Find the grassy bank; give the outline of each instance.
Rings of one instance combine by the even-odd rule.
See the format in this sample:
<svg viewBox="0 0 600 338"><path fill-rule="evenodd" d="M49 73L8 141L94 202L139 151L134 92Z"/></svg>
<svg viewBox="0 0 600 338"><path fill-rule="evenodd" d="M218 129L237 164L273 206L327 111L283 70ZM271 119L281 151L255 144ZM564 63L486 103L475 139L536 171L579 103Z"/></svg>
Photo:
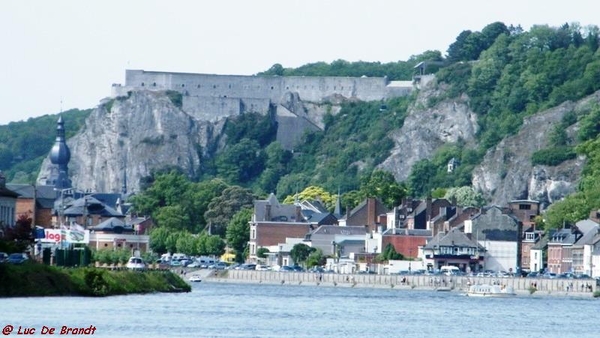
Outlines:
<svg viewBox="0 0 600 338"><path fill-rule="evenodd" d="M129 271L114 271L98 268L87 267L83 268L61 268L39 264L30 263L21 265L0 264L0 297L58 296L104 296L140 293L167 292L189 292L192 288L178 276L168 271L147 271L143 272Z"/></svg>

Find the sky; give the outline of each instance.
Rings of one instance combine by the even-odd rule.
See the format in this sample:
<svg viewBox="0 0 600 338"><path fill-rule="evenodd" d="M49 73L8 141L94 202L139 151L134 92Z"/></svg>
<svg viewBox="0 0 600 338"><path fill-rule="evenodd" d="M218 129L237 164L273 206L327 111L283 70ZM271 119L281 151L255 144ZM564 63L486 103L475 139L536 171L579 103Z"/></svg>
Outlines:
<svg viewBox="0 0 600 338"><path fill-rule="evenodd" d="M378 0L361 1L351 0L228 0L198 1L113 0L91 1L3 0L0 4L0 125L75 108L84 109L96 107L102 98L109 97L112 83L124 83L125 69L217 74L251 75L266 70L278 62L287 68L320 61L329 62L336 60L393 62L402 61L428 50L439 50L445 55L448 47L463 30L479 31L489 24L498 21L506 24L521 25L526 31L533 25L559 26L565 23L579 22L582 26L599 25L597 0L507 0L499 1L463 0L388 1Z"/></svg>

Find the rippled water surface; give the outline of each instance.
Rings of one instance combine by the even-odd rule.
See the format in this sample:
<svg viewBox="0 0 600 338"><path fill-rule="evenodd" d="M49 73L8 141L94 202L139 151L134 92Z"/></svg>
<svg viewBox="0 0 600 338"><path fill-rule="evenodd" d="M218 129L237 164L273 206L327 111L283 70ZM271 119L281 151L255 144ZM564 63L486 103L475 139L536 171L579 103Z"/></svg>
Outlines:
<svg viewBox="0 0 600 338"><path fill-rule="evenodd" d="M55 327L58 333L62 326L77 327L96 326L95 337L599 337L600 299L555 297L523 296L507 299L465 297L457 292L441 292L410 290L289 285L210 283L194 283L192 293L120 296L104 298L59 297L53 298L16 298L0 299L0 327L13 326L14 330L10 336L16 336L18 327L36 328L37 335L43 326Z"/></svg>

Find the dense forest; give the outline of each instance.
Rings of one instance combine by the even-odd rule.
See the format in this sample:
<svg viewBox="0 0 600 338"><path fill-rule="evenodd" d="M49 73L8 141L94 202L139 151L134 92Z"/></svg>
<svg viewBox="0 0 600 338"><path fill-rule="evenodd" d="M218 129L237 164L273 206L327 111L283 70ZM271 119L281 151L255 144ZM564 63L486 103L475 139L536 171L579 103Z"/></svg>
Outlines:
<svg viewBox="0 0 600 338"><path fill-rule="evenodd" d="M577 24L566 24L560 27L534 26L528 31L496 21L479 31L462 31L443 56L440 51L427 51L408 60L389 63L335 61L331 63L316 62L293 69L277 64L258 75L280 76L386 76L391 80L411 80L416 63L433 61L436 84L444 94L430 98L426 105L432 106L447 99L467 100L470 107L477 115L480 126L477 148L468 148L461 142L445 145L431 158L417 162L406 182L396 182L391 174L376 169L389 155L394 143L387 135L402 126L409 110L415 108L415 95L381 102L346 102L338 114L327 114L324 119L325 130L305 134L302 143L292 151L285 150L275 141L276 127L271 116L248 114L227 120L225 131L228 141L225 147L213 157L204 159L196 177L186 177L176 170L166 168L145 179L145 191L135 198L137 211L151 213L160 226L174 231L156 232L156 242L163 249L186 246L200 252L223 250L213 236L228 238L228 243L238 243L238 253L244 249L243 229L253 197L263 198L273 191L281 201L308 190L333 210L334 195L340 192L343 208L352 208L368 196L380 197L390 208L407 195L441 197L456 196L463 205L482 205L486 203L470 187L472 169L483 160L484 153L507 136L516 133L526 117L569 100L577 100L600 90L600 71L599 30L597 26L582 27ZM578 191L550 208L540 226L555 227L587 217L590 210L600 207L600 137L600 107L591 105L585 114L568 114L550 135L550 147L536 152L531 163L553 166L582 154L588 159ZM52 145L56 115L0 126L0 167L12 181L31 182ZM69 134L76 133L90 111L63 112L64 118L69 121ZM461 165L453 175L447 175L446 164L450 158L460 159ZM577 138L568 138L564 129L578 122ZM188 234L203 232L204 237L175 236L174 233ZM182 194L188 197L184 199L173 197Z"/></svg>

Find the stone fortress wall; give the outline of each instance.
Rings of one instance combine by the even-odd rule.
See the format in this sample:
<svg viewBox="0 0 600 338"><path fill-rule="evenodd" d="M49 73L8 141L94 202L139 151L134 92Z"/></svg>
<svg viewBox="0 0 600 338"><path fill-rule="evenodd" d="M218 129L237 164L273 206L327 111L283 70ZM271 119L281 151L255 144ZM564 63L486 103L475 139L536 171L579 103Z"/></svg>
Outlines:
<svg viewBox="0 0 600 338"><path fill-rule="evenodd" d="M112 92L113 97L122 95L126 95L127 91L134 89L161 90L177 90L190 97L217 98L222 102L227 98L255 99L260 101L267 99L273 102L278 102L285 92L297 92L303 101L318 102L329 96L340 95L346 98L353 98L364 101L371 101L406 95L412 91L411 81L388 81L387 78L377 77L298 77L223 75L163 72L136 70L126 70L126 79L124 87L115 83Z"/></svg>
<svg viewBox="0 0 600 338"><path fill-rule="evenodd" d="M125 96L130 90L153 90L157 91L174 90L182 92L182 109L196 119L214 122L226 117L251 112L263 114L275 111L279 123L286 125L293 129L283 128L282 135L278 135L278 139L285 148L291 148L299 139L305 130L320 127L308 116L307 109L284 107L286 94L296 93L301 102L322 103L330 98L334 101L338 101L339 97L364 101L372 101L409 95L414 87L412 81L390 81L384 77L352 77L256 76L180 73L136 70L126 70L125 85L113 84L112 97ZM286 121L291 119L299 119L303 121Z"/></svg>

